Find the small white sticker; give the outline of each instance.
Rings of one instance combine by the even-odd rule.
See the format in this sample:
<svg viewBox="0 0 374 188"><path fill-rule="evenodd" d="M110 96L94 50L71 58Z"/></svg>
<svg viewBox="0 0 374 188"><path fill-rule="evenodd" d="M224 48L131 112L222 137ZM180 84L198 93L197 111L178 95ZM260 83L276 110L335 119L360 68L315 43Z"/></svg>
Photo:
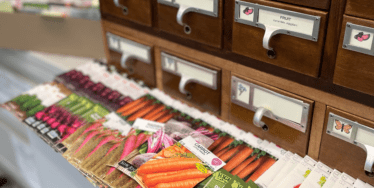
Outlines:
<svg viewBox="0 0 374 188"><path fill-rule="evenodd" d="M197 156L200 160L206 164L215 172L227 164L224 162L215 155L210 151L202 145L198 143L190 136L189 136L178 142L180 142L183 146L184 146L190 151Z"/></svg>
<svg viewBox="0 0 374 188"><path fill-rule="evenodd" d="M333 133L334 133L347 138L350 139L352 134L352 125L349 124L337 119L335 119L334 122Z"/></svg>
<svg viewBox="0 0 374 188"><path fill-rule="evenodd" d="M57 132L53 130L54 131L50 131L49 133L46 134L52 139L57 138L59 136Z"/></svg>
<svg viewBox="0 0 374 188"><path fill-rule="evenodd" d="M109 44L109 48L117 50L119 49L119 40L116 38L109 36L108 38Z"/></svg>
<svg viewBox="0 0 374 188"><path fill-rule="evenodd" d="M175 71L176 65L175 60L171 58L167 57L165 57L164 68L171 71Z"/></svg>
<svg viewBox="0 0 374 188"><path fill-rule="evenodd" d="M244 103L249 105L250 95L250 86L240 82L238 82L236 92L236 99Z"/></svg>
<svg viewBox="0 0 374 188"><path fill-rule="evenodd" d="M365 49L370 50L372 49L373 39L374 34L373 33L361 31L356 29L352 29L351 34L349 45Z"/></svg>
<svg viewBox="0 0 374 188"><path fill-rule="evenodd" d="M133 128L135 129L144 130L142 131L156 132L165 126L165 124L164 123L160 123L143 119L139 118L137 119L136 119L133 125Z"/></svg>

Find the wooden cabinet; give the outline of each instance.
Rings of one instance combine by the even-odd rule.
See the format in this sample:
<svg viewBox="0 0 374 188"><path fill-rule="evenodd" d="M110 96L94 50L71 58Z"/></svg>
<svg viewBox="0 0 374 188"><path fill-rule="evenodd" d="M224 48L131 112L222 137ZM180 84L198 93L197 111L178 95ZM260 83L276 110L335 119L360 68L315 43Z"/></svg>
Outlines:
<svg viewBox="0 0 374 188"><path fill-rule="evenodd" d="M344 140L345 138L349 140L354 133L357 132L355 124L361 124L366 127L374 130L374 122L367 120L352 114L350 114L332 107L327 107L320 152L319 159L322 162L329 165L331 168L335 168L340 171L348 174L355 178L359 178L361 180L373 185L374 183L374 178L368 176L365 172L364 168L367 155L366 151L362 148L354 144ZM341 138L332 135L331 133L341 135ZM352 142L358 142L357 139L360 140L360 138L353 139L352 138Z"/></svg>
<svg viewBox="0 0 374 188"><path fill-rule="evenodd" d="M232 46L232 51L239 54L258 60L301 73L307 75L314 77L318 77L320 70L324 44L327 16L327 12L264 0L247 0L243 1L236 1L235 10L235 20L233 25Z"/></svg>
<svg viewBox="0 0 374 188"><path fill-rule="evenodd" d="M328 10L330 7L331 0L275 0L278 1L288 3L296 5L304 6L312 8Z"/></svg>
<svg viewBox="0 0 374 188"><path fill-rule="evenodd" d="M147 26L152 26L152 11L151 0L100 0L100 6L102 14L106 14L123 19L138 23Z"/></svg>
<svg viewBox="0 0 374 188"><path fill-rule="evenodd" d="M184 1L180 0L182 4L172 4L165 0L161 0L157 2L158 16L158 26L160 30L188 39L192 40L211 46L218 48L222 48L223 18L223 0L194 0L189 3L185 0ZM188 7L191 6L196 6L201 4L202 7L198 8ZM180 14L180 23L178 23L178 17ZM187 2L188 5L182 5Z"/></svg>
<svg viewBox="0 0 374 188"><path fill-rule="evenodd" d="M370 19L374 20L374 4L372 0L347 0L345 14L358 17Z"/></svg>
<svg viewBox="0 0 374 188"><path fill-rule="evenodd" d="M310 129L310 125L314 103L313 101L256 81L248 78L244 78L233 76L231 84L230 121L239 126L245 131L249 131L261 138L275 143L285 149L296 153L300 155L304 155L307 153ZM264 115L261 121L266 125L262 128L255 125L255 120L259 112L261 116ZM260 108L266 109L267 113L260 112Z"/></svg>
<svg viewBox="0 0 374 188"><path fill-rule="evenodd" d="M373 45L374 25L374 21L348 16L344 16L343 24L343 28L340 35L340 43L339 43L334 76L334 83L355 90L360 91L367 94L374 95L374 49Z"/></svg>

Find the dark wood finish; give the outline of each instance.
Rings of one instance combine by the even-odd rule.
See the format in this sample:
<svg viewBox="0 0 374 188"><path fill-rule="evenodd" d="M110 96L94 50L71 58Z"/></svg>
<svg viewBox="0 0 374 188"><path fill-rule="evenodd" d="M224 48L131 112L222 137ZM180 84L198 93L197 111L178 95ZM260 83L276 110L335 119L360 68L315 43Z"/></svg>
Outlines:
<svg viewBox="0 0 374 188"><path fill-rule="evenodd" d="M321 63L321 58L323 54L323 50L325 35L327 16L327 12L320 11L274 2L263 0L245 0L245 1L278 8L304 13L321 17L319 37L317 42L281 34L276 35L271 38L270 45L276 51L277 57L274 59L270 59L267 55L267 50L262 45L263 38L265 31L263 29L235 22L233 28L233 46L232 48L233 52L240 54L268 63L314 77L318 77Z"/></svg>
<svg viewBox="0 0 374 188"><path fill-rule="evenodd" d="M374 178L366 175L364 170L364 166L366 158L366 152L361 148L352 144L337 138L326 133L327 127L328 115L331 111L335 114L357 122L364 125L369 127L374 128L374 122L359 117L331 107L328 107L326 113L321 146L319 158L320 161L328 165L332 168L334 168L340 171L348 174L355 178L359 178L359 179L368 183L374 186Z"/></svg>
<svg viewBox="0 0 374 188"><path fill-rule="evenodd" d="M240 126L243 130L251 132L258 137L275 143L285 149L303 156L307 154L308 148L309 136L311 124L310 125L313 109L313 101L276 88L247 78L241 78L250 82L261 86L284 95L298 99L310 104L310 111L308 121L308 127L306 133L301 132L274 120L264 117L263 120L269 128L269 130L265 131L262 129L257 127L252 123L255 112L252 111L231 102L230 121L236 125Z"/></svg>
<svg viewBox="0 0 374 188"><path fill-rule="evenodd" d="M150 87L156 87L155 65L153 61L151 64L148 64L134 59L130 59L127 63L128 68L126 69L121 67L120 64L122 54L117 52L113 51L110 50L110 59L109 64L112 65L116 66L116 67L119 71L124 72L128 74L130 78L138 79L143 80L146 85Z"/></svg>
<svg viewBox="0 0 374 188"><path fill-rule="evenodd" d="M222 74L221 69L211 66L207 66L203 64L197 60L185 57L178 54L172 53L169 51L167 51L168 54L173 55L177 57L185 60L192 63L214 70L218 70L217 79L217 89L215 90L199 84L195 83L190 83L185 86L185 89L191 93L192 97L191 99L187 99L186 95L180 93L179 88L179 84L181 77L162 70L162 79L163 87L162 85L164 91L172 96L176 97L196 106L198 106L205 110L213 113L217 115L221 115L221 82ZM162 51L166 52L165 50Z"/></svg>
<svg viewBox="0 0 374 188"><path fill-rule="evenodd" d="M308 148L308 155L313 158L313 159L318 160L319 156L321 142L323 131L323 127L326 109L326 105L315 101L312 123L310 136Z"/></svg>
<svg viewBox="0 0 374 188"><path fill-rule="evenodd" d="M348 15L364 18L370 19L374 20L374 2L371 0L347 0L346 11L345 13Z"/></svg>
<svg viewBox="0 0 374 188"><path fill-rule="evenodd" d="M306 6L307 7L321 9L328 10L330 7L330 0L275 0L278 1L288 3L296 5Z"/></svg>
<svg viewBox="0 0 374 188"><path fill-rule="evenodd" d="M348 16L344 16L342 33L341 34L337 57L334 78L334 83L339 85L363 92L374 96L374 56L372 56L348 50L342 48L345 31L345 26L347 22L374 28L374 21L357 18Z"/></svg>
<svg viewBox="0 0 374 188"><path fill-rule="evenodd" d="M268 64L246 58L243 56L232 54L221 53L208 51L197 47L196 43L187 40L167 40L164 36L160 37L132 28L106 20L102 20L104 31L108 31L114 34L126 36L126 38L139 42L147 42L146 45L159 47L165 50L170 50L184 59L188 59L189 56L199 60L202 65L207 66L211 65L241 76L239 77L249 77L255 80L261 80L261 82L275 86L282 90L287 91L314 101L338 108L353 114L360 114L361 117L374 121L374 101L370 95L365 94L346 88L329 83L323 82L321 80L306 76L300 76L301 74L297 73ZM237 61L227 59L238 57ZM266 66L266 71L262 68ZM143 41L136 41L140 39ZM187 41L187 43L182 42Z"/></svg>
<svg viewBox="0 0 374 188"><path fill-rule="evenodd" d="M232 49L232 32L234 13L235 12L233 8L232 10L232 6L235 1L236 0L225 0L224 2L223 21L223 50L227 51L231 51Z"/></svg>
<svg viewBox="0 0 374 188"><path fill-rule="evenodd" d="M100 0L100 8L102 13L105 14L109 14L119 18L128 20L147 26L152 26L152 17L151 0L119 0L119 3L124 6L127 7L128 12L125 14L123 9L119 7L115 6L113 0Z"/></svg>
<svg viewBox="0 0 374 188"><path fill-rule="evenodd" d="M328 23L329 23L327 28L326 39L324 50L322 65L321 71L320 78L326 81L327 82L331 83L333 82L333 78L335 67L336 58L337 52L337 46L339 43L341 29L342 25L341 24L343 19L343 15L345 10L346 0L331 0L331 9L329 13Z"/></svg>
<svg viewBox="0 0 374 188"><path fill-rule="evenodd" d="M214 17L194 12L190 12L184 15L183 21L191 27L191 33L187 35L184 31L184 27L177 23L176 18L178 8L158 3L158 26L160 30L188 39L194 40L198 42L218 48L222 48L222 35L223 23L222 25L223 13L222 9L223 5L223 0L219 0L219 6L218 17Z"/></svg>

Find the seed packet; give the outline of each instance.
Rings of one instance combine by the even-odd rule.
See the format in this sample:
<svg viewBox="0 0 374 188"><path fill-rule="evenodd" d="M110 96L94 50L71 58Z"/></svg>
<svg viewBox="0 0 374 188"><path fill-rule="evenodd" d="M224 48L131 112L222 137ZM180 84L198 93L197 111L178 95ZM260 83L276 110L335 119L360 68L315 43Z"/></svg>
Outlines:
<svg viewBox="0 0 374 188"><path fill-rule="evenodd" d="M335 184L334 184L333 188L349 188L353 187L354 183L355 183L355 179L347 174L343 172L339 177L339 178Z"/></svg>
<svg viewBox="0 0 374 188"><path fill-rule="evenodd" d="M328 178L324 185L324 186L328 188L333 187L336 182L339 178L339 177L341 174L342 173L337 170L335 168Z"/></svg>
<svg viewBox="0 0 374 188"><path fill-rule="evenodd" d="M318 188L323 187L333 170L321 162L318 162L309 175L304 181L301 185L300 188Z"/></svg>
<svg viewBox="0 0 374 188"><path fill-rule="evenodd" d="M371 185L367 183L365 184L365 188L374 188L374 186Z"/></svg>
<svg viewBox="0 0 374 188"><path fill-rule="evenodd" d="M297 187L301 185L305 179L306 179L313 169L317 162L308 156L305 156L295 168L289 173L277 187L278 188L282 188Z"/></svg>
<svg viewBox="0 0 374 188"><path fill-rule="evenodd" d="M246 183L240 178L238 176L234 176L227 184L225 184L224 188L244 188L248 187Z"/></svg>
<svg viewBox="0 0 374 188"><path fill-rule="evenodd" d="M356 180L354 183L354 186L352 187L357 188L366 188L365 182L361 181L363 180L357 179Z"/></svg>
<svg viewBox="0 0 374 188"><path fill-rule="evenodd" d="M140 166L137 170L131 173L131 176L143 187L151 187L159 185L174 187L172 185L182 184L189 187L193 187L208 177L214 172L220 169L220 168L226 164L218 158L203 146L198 143L191 137L187 137L179 142L163 150L155 156L149 161Z"/></svg>
<svg viewBox="0 0 374 188"><path fill-rule="evenodd" d="M196 188L222 188L231 181L232 178L234 178L234 176L225 170L223 169L221 169L215 172L210 176L202 182L197 185Z"/></svg>

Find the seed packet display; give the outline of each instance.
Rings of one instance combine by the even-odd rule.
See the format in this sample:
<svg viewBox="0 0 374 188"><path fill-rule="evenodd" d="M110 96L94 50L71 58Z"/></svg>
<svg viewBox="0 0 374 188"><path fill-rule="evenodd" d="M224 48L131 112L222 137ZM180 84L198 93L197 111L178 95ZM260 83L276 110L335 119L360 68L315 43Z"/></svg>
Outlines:
<svg viewBox="0 0 374 188"><path fill-rule="evenodd" d="M356 180L354 183L353 187L356 188L366 188L365 182L361 181L363 180L357 179Z"/></svg>
<svg viewBox="0 0 374 188"><path fill-rule="evenodd" d="M288 174L292 172L294 168L298 165L303 158L296 154L295 153L285 165L282 169L276 176L269 185L268 188L276 188L283 180Z"/></svg>
<svg viewBox="0 0 374 188"><path fill-rule="evenodd" d="M324 187L330 188L333 187L336 182L339 178L341 174L342 173L337 170L335 168L328 178L324 185Z"/></svg>
<svg viewBox="0 0 374 188"><path fill-rule="evenodd" d="M195 186L197 188L223 188L234 176L225 170L223 169L221 169L215 172L210 176L202 182Z"/></svg>
<svg viewBox="0 0 374 188"><path fill-rule="evenodd" d="M309 175L304 181L301 185L300 188L318 188L323 187L333 170L324 164L320 162L318 162L312 171Z"/></svg>
<svg viewBox="0 0 374 188"><path fill-rule="evenodd" d="M317 162L308 156L305 156L295 168L289 173L277 187L278 188L290 188L299 187L308 176L310 174Z"/></svg>
<svg viewBox="0 0 374 188"><path fill-rule="evenodd" d="M352 188L354 184L355 180L354 178L343 172L339 177L339 178L335 184L334 184L333 188Z"/></svg>
<svg viewBox="0 0 374 188"><path fill-rule="evenodd" d="M208 177L214 172L220 169L220 168L226 164L203 146L195 141L192 137L187 137L179 142L163 150L155 156L149 161L140 166L137 170L131 173L131 176L143 187L161 187L165 186L174 187L193 187Z"/></svg>
<svg viewBox="0 0 374 188"><path fill-rule="evenodd" d="M371 185L367 183L365 184L365 188L374 188L374 186Z"/></svg>

